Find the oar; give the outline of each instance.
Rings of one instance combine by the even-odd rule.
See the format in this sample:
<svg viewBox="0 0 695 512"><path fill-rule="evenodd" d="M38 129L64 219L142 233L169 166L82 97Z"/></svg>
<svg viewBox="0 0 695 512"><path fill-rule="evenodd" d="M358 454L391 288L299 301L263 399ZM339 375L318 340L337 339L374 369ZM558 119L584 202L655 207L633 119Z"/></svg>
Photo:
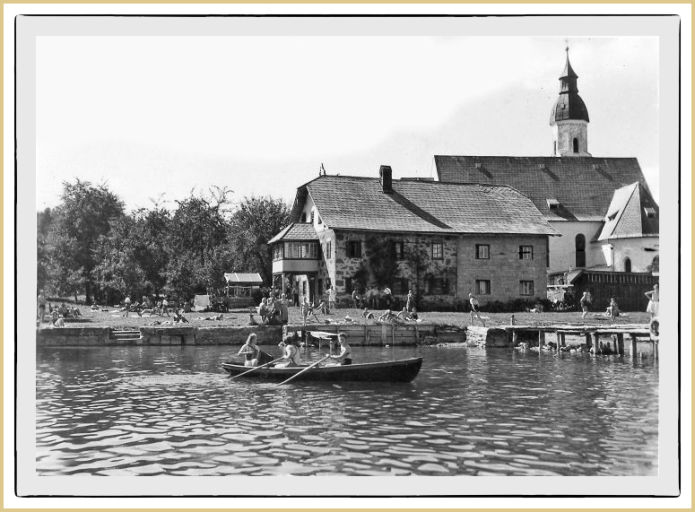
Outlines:
<svg viewBox="0 0 695 512"><path fill-rule="evenodd" d="M282 385L287 383L316 366L327 359L331 357L328 355L323 358L317 361L294 375L282 382L276 385Z"/></svg>
<svg viewBox="0 0 695 512"><path fill-rule="evenodd" d="M284 357L280 357L262 365L255 367L252 368L240 374L234 376L230 376L230 380L234 380L234 379L248 374L256 370L270 365L282 359L284 359Z"/></svg>

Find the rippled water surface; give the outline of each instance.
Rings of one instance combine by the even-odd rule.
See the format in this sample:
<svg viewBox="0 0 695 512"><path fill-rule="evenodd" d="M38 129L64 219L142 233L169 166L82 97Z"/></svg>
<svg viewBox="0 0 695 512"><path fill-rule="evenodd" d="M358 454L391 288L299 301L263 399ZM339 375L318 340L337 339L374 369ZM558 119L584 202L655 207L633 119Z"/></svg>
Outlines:
<svg viewBox="0 0 695 512"><path fill-rule="evenodd" d="M219 366L237 349L226 347L41 348L37 364L37 471L44 475L96 474L101 475L328 475L657 475L658 372L652 361L570 354L555 355L456 348L353 348L355 363L421 355L425 360L418 378L411 384L276 384L228 379Z"/></svg>

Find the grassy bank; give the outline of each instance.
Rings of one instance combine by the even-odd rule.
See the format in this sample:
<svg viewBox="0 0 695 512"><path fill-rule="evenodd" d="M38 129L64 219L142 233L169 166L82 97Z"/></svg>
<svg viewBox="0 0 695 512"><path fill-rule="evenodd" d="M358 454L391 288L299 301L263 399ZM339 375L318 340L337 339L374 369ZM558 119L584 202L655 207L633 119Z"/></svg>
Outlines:
<svg viewBox="0 0 695 512"><path fill-rule="evenodd" d="M516 323L526 325L570 324L585 325L632 324L648 324L650 315L645 312L630 312L613 320L598 312L589 313L583 320L580 312L554 312L538 313L519 312L514 314ZM106 311L92 311L86 306L77 306L81 313L79 322L67 319L66 326L120 327L137 328L142 326L165 325L172 324L173 317L161 316L139 316L135 313L131 313L125 318L122 313L110 308ZM211 327L216 326L249 326L250 315L246 309L222 314L193 312L184 314L190 325ZM422 322L461 327L471 324L470 313L454 312L428 312L419 314ZM356 309L338 309L327 315L317 313L318 320L312 317L307 325L315 329L320 324L345 322L346 316L358 323L364 323L361 311ZM508 325L511 319L511 313L489 313L481 312L487 326ZM293 325L301 325L303 320L298 307L290 307L289 312L289 323ZM258 315L254 315L256 322L260 320ZM205 319L221 316L221 319ZM476 319L473 325L481 325ZM46 322L42 326L49 326Z"/></svg>

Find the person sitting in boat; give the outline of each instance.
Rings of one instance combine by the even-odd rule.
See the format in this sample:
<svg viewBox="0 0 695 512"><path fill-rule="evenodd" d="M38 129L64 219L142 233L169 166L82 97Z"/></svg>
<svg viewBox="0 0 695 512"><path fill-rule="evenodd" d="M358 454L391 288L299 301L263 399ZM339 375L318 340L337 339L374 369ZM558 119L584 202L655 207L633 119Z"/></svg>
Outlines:
<svg viewBox="0 0 695 512"><path fill-rule="evenodd" d="M291 337L289 337L284 340L283 357L273 366L277 368L282 368L294 366L302 366L300 359L299 350L294 339Z"/></svg>
<svg viewBox="0 0 695 512"><path fill-rule="evenodd" d="M245 355L244 366L249 367L253 367L258 366L261 358L261 351L257 344L257 337L255 333L250 333L244 345L240 349L237 355Z"/></svg>
<svg viewBox="0 0 695 512"><path fill-rule="evenodd" d="M338 341L340 349L339 355L329 355L330 362L327 366L336 365L348 365L352 364L351 353L351 349L349 345L346 340L345 335L341 333L338 336Z"/></svg>

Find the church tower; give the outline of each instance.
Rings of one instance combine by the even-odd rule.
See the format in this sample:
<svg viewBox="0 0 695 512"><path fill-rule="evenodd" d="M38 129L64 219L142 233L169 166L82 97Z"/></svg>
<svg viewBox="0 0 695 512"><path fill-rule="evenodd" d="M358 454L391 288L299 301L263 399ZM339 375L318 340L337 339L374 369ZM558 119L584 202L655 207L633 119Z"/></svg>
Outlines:
<svg viewBox="0 0 695 512"><path fill-rule="evenodd" d="M559 79L561 83L560 93L551 113L550 121L553 131L553 156L569 157L578 156L591 156L588 150L588 141L587 132L589 120L587 108L578 93L577 84L578 77L572 68L569 59L569 48L566 47L566 64L562 75Z"/></svg>

